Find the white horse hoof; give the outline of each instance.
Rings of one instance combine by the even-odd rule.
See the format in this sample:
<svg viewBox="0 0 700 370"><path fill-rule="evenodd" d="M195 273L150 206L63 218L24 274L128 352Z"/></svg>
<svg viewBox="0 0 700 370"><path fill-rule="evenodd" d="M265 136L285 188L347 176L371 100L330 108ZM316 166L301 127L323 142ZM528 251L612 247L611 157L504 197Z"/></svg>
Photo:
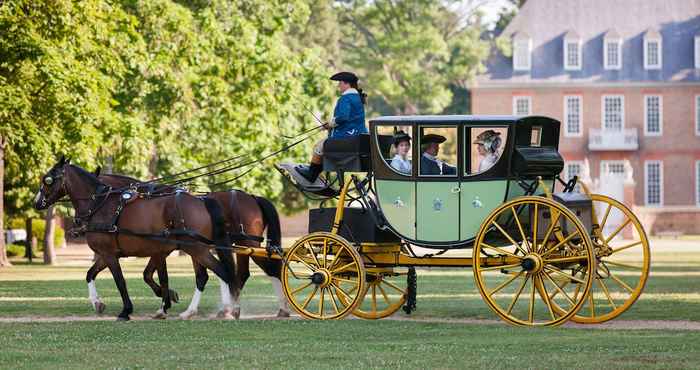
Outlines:
<svg viewBox="0 0 700 370"><path fill-rule="evenodd" d="M227 307L219 311L216 316L217 318L227 320L237 320L238 318L236 314L234 309L230 308ZM238 316L240 316L240 309L238 309Z"/></svg>
<svg viewBox="0 0 700 370"><path fill-rule="evenodd" d="M183 320L187 320L190 319L196 315L197 313L197 311L188 311L190 310L183 312L178 316Z"/></svg>
<svg viewBox="0 0 700 370"><path fill-rule="evenodd" d="M162 311L163 310L158 310L152 317L152 319L161 320L162 320L167 318L167 314Z"/></svg>

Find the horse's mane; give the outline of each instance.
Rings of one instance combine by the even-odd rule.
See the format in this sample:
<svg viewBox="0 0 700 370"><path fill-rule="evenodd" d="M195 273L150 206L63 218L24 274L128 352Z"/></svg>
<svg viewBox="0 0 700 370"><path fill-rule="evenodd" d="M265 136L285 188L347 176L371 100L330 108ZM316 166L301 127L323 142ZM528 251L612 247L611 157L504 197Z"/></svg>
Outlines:
<svg viewBox="0 0 700 370"><path fill-rule="evenodd" d="M126 175L118 174L102 174L99 176L108 176L117 178L125 180L133 181L138 183L142 183L143 181Z"/></svg>
<svg viewBox="0 0 700 370"><path fill-rule="evenodd" d="M76 171L82 177L87 179L95 186L104 185L94 174L76 165L70 164L68 166Z"/></svg>

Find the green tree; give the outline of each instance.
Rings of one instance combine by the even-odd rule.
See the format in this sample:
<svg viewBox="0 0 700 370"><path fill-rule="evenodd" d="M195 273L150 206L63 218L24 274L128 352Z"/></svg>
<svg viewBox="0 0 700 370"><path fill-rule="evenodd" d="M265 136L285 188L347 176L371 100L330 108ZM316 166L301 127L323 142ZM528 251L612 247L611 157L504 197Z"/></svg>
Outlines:
<svg viewBox="0 0 700 370"><path fill-rule="evenodd" d="M482 61L488 56L488 43L482 40L478 17L452 11L455 1L402 0L340 1L339 17L343 32L341 43L347 65L361 73L369 93L377 97L371 106L382 113L402 114L439 113L451 102L450 84L465 87L467 82L483 69Z"/></svg>

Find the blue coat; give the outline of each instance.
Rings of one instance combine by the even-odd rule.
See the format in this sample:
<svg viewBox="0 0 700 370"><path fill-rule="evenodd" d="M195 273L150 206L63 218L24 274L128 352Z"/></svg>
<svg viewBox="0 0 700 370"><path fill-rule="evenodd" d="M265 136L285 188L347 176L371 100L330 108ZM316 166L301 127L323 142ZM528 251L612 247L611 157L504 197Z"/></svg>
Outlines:
<svg viewBox="0 0 700 370"><path fill-rule="evenodd" d="M339 138L355 136L362 134L368 133L365 123L365 112L359 93L344 93L338 100L334 110L334 116L336 127L335 126L328 137Z"/></svg>

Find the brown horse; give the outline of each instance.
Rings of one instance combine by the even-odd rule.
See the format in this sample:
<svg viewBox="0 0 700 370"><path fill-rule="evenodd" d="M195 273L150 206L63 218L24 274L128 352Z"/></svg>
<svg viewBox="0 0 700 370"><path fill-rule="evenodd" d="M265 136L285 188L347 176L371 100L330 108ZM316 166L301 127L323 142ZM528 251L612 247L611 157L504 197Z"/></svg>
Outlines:
<svg viewBox="0 0 700 370"><path fill-rule="evenodd" d="M209 193L205 196L217 200L222 207L227 232L233 235L244 233L255 237L261 237L267 228L267 242L278 247L281 243L281 236L279 219L276 209L267 199L251 195L239 190L226 191ZM287 300L283 293L280 279L282 267L282 261L278 259L272 259L257 257L252 257L255 263L264 271L271 281L275 290L279 303L278 317L289 317L289 309ZM161 297L167 286L163 287L163 276L167 285L167 270L165 256L158 255L151 257L143 273L144 280L151 288L157 296ZM134 178L122 175L110 174L100 174L97 170L98 178L106 184L115 188L124 187L136 187L141 191L156 193L172 192L178 190L173 186L145 184ZM197 313L201 295L208 280L208 275L205 268L193 260L196 277L196 287L192 301L187 310L180 314L181 318L188 319ZM236 255L236 271L241 290L250 275L249 268L249 255ZM95 277L106 265L98 259L88 274L88 281L93 281ZM260 247L260 242L250 239L236 241L238 246ZM238 318L240 314L240 305L234 300L234 317ZM161 287L153 278L153 274L157 270ZM170 289L170 297L177 297L177 293ZM166 317L158 313L155 318Z"/></svg>
<svg viewBox="0 0 700 370"><path fill-rule="evenodd" d="M126 197L126 193L107 191L108 187L92 174L62 159L42 177L40 188L35 200L35 209L44 210L65 196L69 197L78 218L87 221L86 239L90 248L100 256L111 272L123 301L123 308L117 320L128 320L133 308L118 258L128 256L149 257L153 255L167 255L178 248L190 255L198 264L212 270L223 282L222 289L224 308L230 314L233 310L232 295L237 302L240 290L234 263L224 264L217 260L195 236L220 241L224 231L218 221L221 215L218 203L199 199L185 193L145 199ZM169 231L189 230L191 235L169 234ZM166 239L161 240L150 239L143 235L158 235ZM163 290L164 300L169 300L169 290Z"/></svg>

